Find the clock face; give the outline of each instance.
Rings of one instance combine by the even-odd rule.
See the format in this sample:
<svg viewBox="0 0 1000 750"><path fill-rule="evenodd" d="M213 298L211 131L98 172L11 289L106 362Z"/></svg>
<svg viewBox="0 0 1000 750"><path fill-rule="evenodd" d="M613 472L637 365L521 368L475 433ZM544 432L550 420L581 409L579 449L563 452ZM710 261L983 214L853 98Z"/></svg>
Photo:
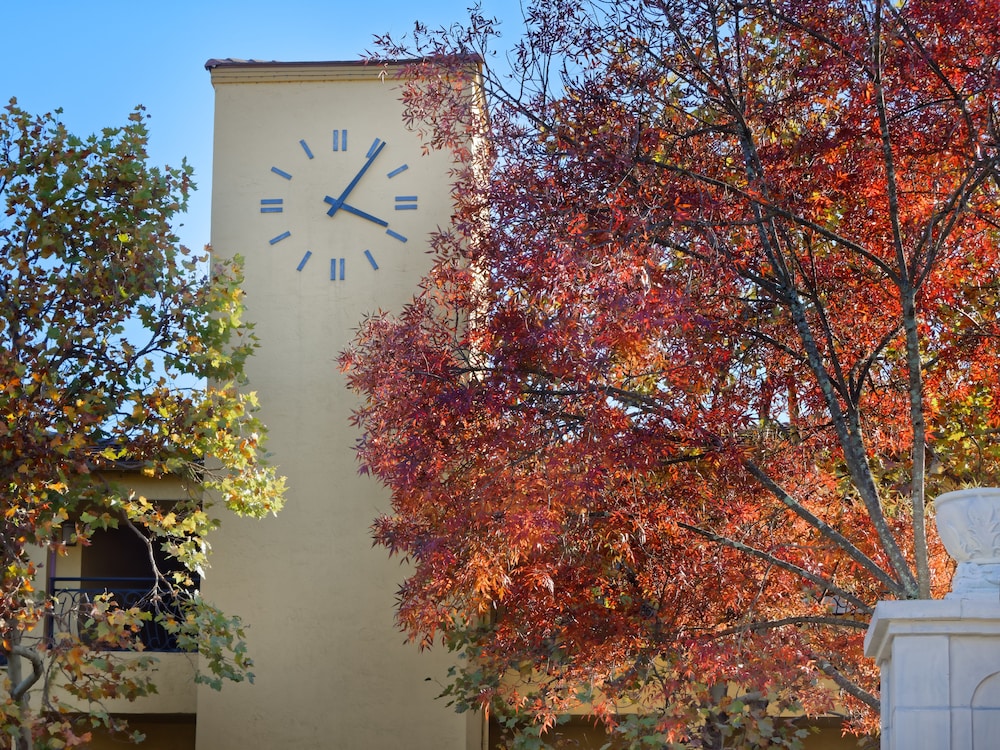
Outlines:
<svg viewBox="0 0 1000 750"><path fill-rule="evenodd" d="M392 262L419 229L411 217L419 215L419 197L414 188L418 183L416 172L405 158L405 149L395 148L377 136L352 129L332 129L323 133L322 144L317 137L300 139L294 148L285 149L282 163L271 165L263 182L265 193L260 197L259 212L264 215L266 242L286 259L289 267L301 273L322 274L332 282L346 282L362 273L375 273Z"/></svg>

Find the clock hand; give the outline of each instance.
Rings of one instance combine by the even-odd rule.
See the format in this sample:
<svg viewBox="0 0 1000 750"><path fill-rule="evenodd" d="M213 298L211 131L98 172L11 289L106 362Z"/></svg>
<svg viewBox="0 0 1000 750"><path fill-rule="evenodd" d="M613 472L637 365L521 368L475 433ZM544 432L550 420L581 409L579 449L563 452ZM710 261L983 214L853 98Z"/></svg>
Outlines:
<svg viewBox="0 0 1000 750"><path fill-rule="evenodd" d="M326 195L323 200L328 204L337 208L353 214L372 222L383 227L388 227L388 222L343 202ZM333 208L327 215L332 215Z"/></svg>
<svg viewBox="0 0 1000 750"><path fill-rule="evenodd" d="M376 224L383 227L388 227L389 223L386 221L354 207L346 203L342 203L341 206L342 209Z"/></svg>
<svg viewBox="0 0 1000 750"><path fill-rule="evenodd" d="M370 166L386 145L384 141L376 138L369 150L366 161L363 166L336 200L330 203L331 207L327 212L328 216L334 216Z"/></svg>

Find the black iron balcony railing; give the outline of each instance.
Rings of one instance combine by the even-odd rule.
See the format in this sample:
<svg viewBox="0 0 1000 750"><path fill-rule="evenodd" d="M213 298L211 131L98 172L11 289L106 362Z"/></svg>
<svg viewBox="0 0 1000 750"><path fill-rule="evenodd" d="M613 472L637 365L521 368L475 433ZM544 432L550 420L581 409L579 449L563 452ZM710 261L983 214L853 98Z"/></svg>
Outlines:
<svg viewBox="0 0 1000 750"><path fill-rule="evenodd" d="M118 577L81 578L55 577L50 580L51 585L50 592L56 601L52 618L52 629L68 633L85 641L90 637L87 632L88 606L99 595L110 594L120 608L138 607L149 612L177 612L177 605L169 599L161 599L154 603L152 593L155 581L151 578ZM147 652L174 652L179 651L175 637L168 633L156 622L151 620L144 623L139 636Z"/></svg>

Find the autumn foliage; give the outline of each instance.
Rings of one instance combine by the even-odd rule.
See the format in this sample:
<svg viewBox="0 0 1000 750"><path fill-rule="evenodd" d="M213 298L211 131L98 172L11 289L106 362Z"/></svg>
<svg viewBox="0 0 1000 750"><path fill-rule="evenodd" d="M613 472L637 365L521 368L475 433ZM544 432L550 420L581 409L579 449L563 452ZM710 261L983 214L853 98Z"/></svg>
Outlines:
<svg viewBox="0 0 1000 750"><path fill-rule="evenodd" d="M528 9L526 35L504 59L492 57L496 26L475 14L469 27L417 33L386 53L435 57L405 94L413 119L438 146L457 148L455 226L435 238L436 264L409 308L368 320L342 362L365 405L357 412L362 466L392 489L392 512L374 523L375 540L414 565L399 593L398 622L415 640L442 640L466 658L446 692L461 706L482 706L516 729L527 746L563 712L582 705L623 736L691 748L795 743L765 716L785 708L844 712L860 730L877 727L877 672L861 651L869 616L879 599L942 596L952 568L928 522L938 491L997 481L1000 414L998 201L1000 17L994 1L879 0L624 0L612 3L545 2ZM483 56L488 117L472 118L456 73L471 52Z"/></svg>
<svg viewBox="0 0 1000 750"><path fill-rule="evenodd" d="M183 211L192 185L190 167L160 168L148 164L146 115L137 109L126 124L83 139L68 132L58 114L30 115L13 101L0 112L0 653L6 665L0 684L0 747L60 748L88 742L94 729L121 728L106 706L109 698L136 698L156 690L152 659L139 654L141 624L156 619L184 649L200 652L205 683L246 679L249 667L239 619L228 617L200 599L194 582L207 564L208 535L218 525L201 491L245 515L263 516L280 508L284 484L261 460L264 429L255 416L254 397L237 392L244 362L256 345L249 326L242 318L238 262L214 268L179 244L171 224ZM170 570L158 567L144 607L126 607L111 594L78 600L72 610L58 604L45 585L49 565L72 543L86 547L95 532L110 527L134 533L148 549L150 559L171 560ZM179 477L190 491L169 504L151 501L128 485L128 476Z"/></svg>

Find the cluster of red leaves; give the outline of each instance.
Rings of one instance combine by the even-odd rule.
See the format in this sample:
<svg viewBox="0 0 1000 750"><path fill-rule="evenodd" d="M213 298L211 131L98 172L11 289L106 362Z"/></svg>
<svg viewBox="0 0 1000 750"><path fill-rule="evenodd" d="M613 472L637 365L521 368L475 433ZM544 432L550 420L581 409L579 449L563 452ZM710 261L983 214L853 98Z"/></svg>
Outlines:
<svg viewBox="0 0 1000 750"><path fill-rule="evenodd" d="M659 715L662 736L695 738L714 685L731 682L780 709L797 703L812 713L837 708L872 729L878 678L860 647L875 601L943 593L951 571L934 534L923 531L924 497L966 482L996 482L997 450L990 445L1000 427L997 210L1000 25L993 2L845 1L725 2L615 2L601 16L570 3L541 4L528 13L528 32L512 57L516 82L485 69L490 118L469 118L471 96L457 84L468 53L494 33L493 25L475 16L470 30L416 36L417 52L435 57L406 95L415 121L429 122L438 146L461 146L454 228L436 238L439 258L418 299L399 316L369 319L342 363L365 403L358 413L362 465L391 488L394 513L375 522L375 539L415 565L399 594L399 622L414 637L429 643L439 635L471 659L453 688L468 703L527 710L543 724L583 701L611 726L623 703L638 702Z"/></svg>

